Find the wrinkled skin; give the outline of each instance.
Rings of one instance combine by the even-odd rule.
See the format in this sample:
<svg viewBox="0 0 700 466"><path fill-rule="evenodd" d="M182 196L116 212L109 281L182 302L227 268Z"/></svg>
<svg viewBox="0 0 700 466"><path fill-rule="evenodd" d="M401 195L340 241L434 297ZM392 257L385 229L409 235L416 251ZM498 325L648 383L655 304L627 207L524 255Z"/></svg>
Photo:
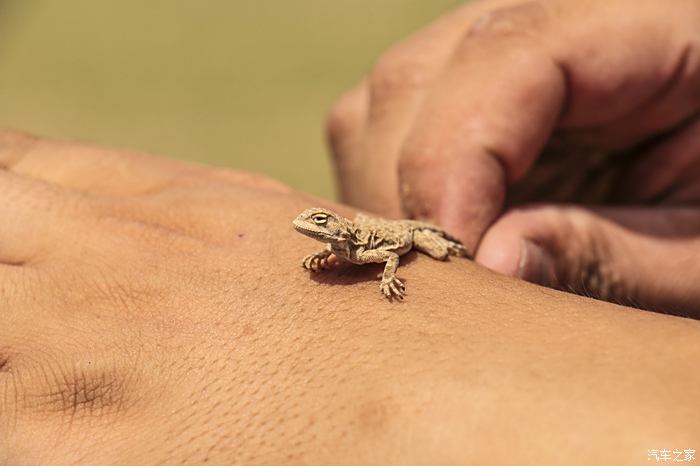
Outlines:
<svg viewBox="0 0 700 466"><path fill-rule="evenodd" d="M700 2L693 0L552 0L546 1L486 0L470 2L385 52L370 75L338 101L330 115L329 130L344 202L388 216L429 218L458 236L475 253L477 261L496 271L540 283L645 308L679 312L691 312L700 300L700 133ZM616 207L590 207L590 203L620 205Z"/></svg>
<svg viewBox="0 0 700 466"><path fill-rule="evenodd" d="M697 393L700 389L700 326L696 321L622 308L537 287L496 275L466 260L440 262L410 254L400 275L411 284L411 302L390 304L376 292L376 267L341 265L315 281L298 266L299 254L317 243L294 232L289 223L301 209L323 203L262 177L100 148L40 140L6 132L0 136L0 352L0 464L219 464L498 464L502 465L591 464L641 464L651 447L687 448L700 446ZM354 213L345 207L327 205L349 217Z"/></svg>

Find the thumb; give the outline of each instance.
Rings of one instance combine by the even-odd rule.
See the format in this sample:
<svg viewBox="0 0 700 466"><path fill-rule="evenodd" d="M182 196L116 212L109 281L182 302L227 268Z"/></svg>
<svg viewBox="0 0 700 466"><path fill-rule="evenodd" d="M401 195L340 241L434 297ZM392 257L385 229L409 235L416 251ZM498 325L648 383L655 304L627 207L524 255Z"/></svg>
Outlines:
<svg viewBox="0 0 700 466"><path fill-rule="evenodd" d="M590 210L574 207L537 206L509 211L487 231L476 255L476 261L493 270L547 286L636 307L700 317L700 289L696 286L700 278L700 209L689 208L656 209L636 208Z"/></svg>

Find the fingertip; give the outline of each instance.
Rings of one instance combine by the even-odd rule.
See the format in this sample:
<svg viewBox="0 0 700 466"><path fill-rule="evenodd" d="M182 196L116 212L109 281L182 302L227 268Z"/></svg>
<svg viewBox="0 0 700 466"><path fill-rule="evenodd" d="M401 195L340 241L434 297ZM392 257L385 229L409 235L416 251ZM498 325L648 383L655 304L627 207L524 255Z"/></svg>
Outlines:
<svg viewBox="0 0 700 466"><path fill-rule="evenodd" d="M551 287L556 286L556 273L555 260L546 246L551 232L547 222L548 210L531 212L518 210L509 212L487 231L479 247L476 259L477 262L494 271L510 276L520 278L529 282Z"/></svg>
<svg viewBox="0 0 700 466"><path fill-rule="evenodd" d="M518 265L517 276L529 282L551 287L555 286L555 263L553 257L546 249L532 241L525 239L521 239L521 253Z"/></svg>
<svg viewBox="0 0 700 466"><path fill-rule="evenodd" d="M474 155L455 159L451 165L443 189L439 205L438 222L462 240L469 251L474 252L487 229L491 225L501 212L505 200L506 186L506 175L501 164L489 155L478 151Z"/></svg>
<svg viewBox="0 0 700 466"><path fill-rule="evenodd" d="M503 238L499 241L486 241L480 248L475 261L495 272L509 276L519 278L532 283L551 287L555 286L555 263L550 253L540 245L530 240L523 238L514 237L510 238Z"/></svg>
<svg viewBox="0 0 700 466"><path fill-rule="evenodd" d="M499 273L509 276L518 277L521 269L521 265L524 255L524 240L517 238L510 239L506 238L499 240L486 237L479 248L474 261L493 271Z"/></svg>
<svg viewBox="0 0 700 466"><path fill-rule="evenodd" d="M451 234L461 240L472 257L484 233L500 213L505 200L506 184L506 176L502 164L489 154L477 148L470 150L468 155L453 153L446 149L437 153L429 151L421 151L415 146L409 151L404 151L399 167L402 207L409 217L430 221L439 225Z"/></svg>

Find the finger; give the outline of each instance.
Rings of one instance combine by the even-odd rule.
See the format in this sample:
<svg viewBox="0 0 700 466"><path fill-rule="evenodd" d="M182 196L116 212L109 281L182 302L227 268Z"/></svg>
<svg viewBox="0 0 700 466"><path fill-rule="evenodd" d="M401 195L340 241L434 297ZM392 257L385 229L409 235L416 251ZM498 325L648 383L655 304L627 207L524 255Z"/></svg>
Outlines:
<svg viewBox="0 0 700 466"><path fill-rule="evenodd" d="M561 69L537 40L523 36L506 36L484 40L467 38L457 52L452 63L438 82L417 116L402 149L399 170L402 197L405 209L413 216L435 220L461 239L469 251L473 252L483 232L501 210L507 184L521 178L544 146L564 105L566 94L565 79Z"/></svg>
<svg viewBox="0 0 700 466"><path fill-rule="evenodd" d="M489 0L470 3L439 19L426 28L413 35L392 48L380 58L367 79L357 87L341 98L330 114L329 123L329 137L338 173L342 201L390 217L401 215L396 165L404 136L408 130L425 93L448 59L452 49L465 30L487 12L504 6L517 4L520 0Z"/></svg>
<svg viewBox="0 0 700 466"><path fill-rule="evenodd" d="M665 210L644 208L609 209L594 211L570 207L539 206L508 212L487 231L477 253L476 261L496 271L537 283L623 304L654 310L678 313L698 313L697 304L700 300L700 290L697 286L697 279L700 275L700 208L678 208Z"/></svg>
<svg viewBox="0 0 700 466"><path fill-rule="evenodd" d="M3 201L0 206L0 263L9 266L20 266L34 264L52 255L64 242L68 226L67 218L88 206L81 201L81 197L52 184L28 178L0 169L0 191Z"/></svg>
<svg viewBox="0 0 700 466"><path fill-rule="evenodd" d="M693 89L700 72L694 49L682 46L679 38L690 33L689 20L667 16L676 9L666 9L659 19L658 4L646 3L635 14L635 22L621 24L611 19L625 13L623 4L593 1L574 5L569 2L534 2L493 15L463 38L444 73L434 84L405 140L399 163L401 192L406 209L415 216L431 217L463 239L469 247L474 247L482 233L500 210L506 185L522 178L540 152L555 126L613 148L629 146L685 118L699 104ZM599 37L613 37L616 33L625 39L623 44L611 47ZM685 33L678 33L668 25L681 25ZM643 60L629 50L644 50ZM596 50L595 59L590 59L590 50ZM602 15L590 14L591 7Z"/></svg>
<svg viewBox="0 0 700 466"><path fill-rule="evenodd" d="M633 146L678 125L697 112L700 96L697 90L697 83L700 78L700 63L697 58L700 50L695 40L700 3L690 0L682 0L674 4L674 8L664 8L659 2L638 2L633 13L626 2L611 2L604 0L594 0L590 2L563 2L553 3L547 44L553 56L567 72L571 90L567 107L561 116L561 127L577 133L579 140L607 148L623 148ZM616 43L610 43L610 37L617 37Z"/></svg>
<svg viewBox="0 0 700 466"><path fill-rule="evenodd" d="M129 194L152 191L158 187L167 184L173 177L171 170L163 170L162 165L154 161L150 163L144 162L145 157L135 154L59 141L44 139L13 131L1 131L0 136L0 166L13 173L40 180L61 186L87 192L102 194Z"/></svg>
<svg viewBox="0 0 700 466"><path fill-rule="evenodd" d="M565 100L565 80L562 72L542 43L526 34L512 34L511 30L543 29L547 18L538 2L530 3L491 10L481 16L468 33L459 38L449 63L423 102L403 143L398 164L400 191L404 210L414 217L433 219L460 238L469 252L473 253L484 230L500 212L504 201L507 184L523 175L543 146L553 127ZM528 118L514 118L513 109L527 109Z"/></svg>

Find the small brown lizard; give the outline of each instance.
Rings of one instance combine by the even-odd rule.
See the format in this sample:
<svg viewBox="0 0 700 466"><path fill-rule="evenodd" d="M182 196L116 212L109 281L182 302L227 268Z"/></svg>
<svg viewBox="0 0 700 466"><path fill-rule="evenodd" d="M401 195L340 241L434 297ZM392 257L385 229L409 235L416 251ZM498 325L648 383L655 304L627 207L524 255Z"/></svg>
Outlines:
<svg viewBox="0 0 700 466"><path fill-rule="evenodd" d="M386 263L381 279L380 290L388 298L404 299L406 286L396 277L396 271L399 264L399 257L414 248L438 260L446 260L449 255L466 256L466 250L460 242L438 227L428 223L409 220L393 220L371 217L359 214L351 221L325 208L312 208L304 211L293 222L294 228L302 234L327 244L327 248L320 252L306 256L303 260L303 268L315 272L328 267L331 256L356 264L379 263Z"/></svg>

